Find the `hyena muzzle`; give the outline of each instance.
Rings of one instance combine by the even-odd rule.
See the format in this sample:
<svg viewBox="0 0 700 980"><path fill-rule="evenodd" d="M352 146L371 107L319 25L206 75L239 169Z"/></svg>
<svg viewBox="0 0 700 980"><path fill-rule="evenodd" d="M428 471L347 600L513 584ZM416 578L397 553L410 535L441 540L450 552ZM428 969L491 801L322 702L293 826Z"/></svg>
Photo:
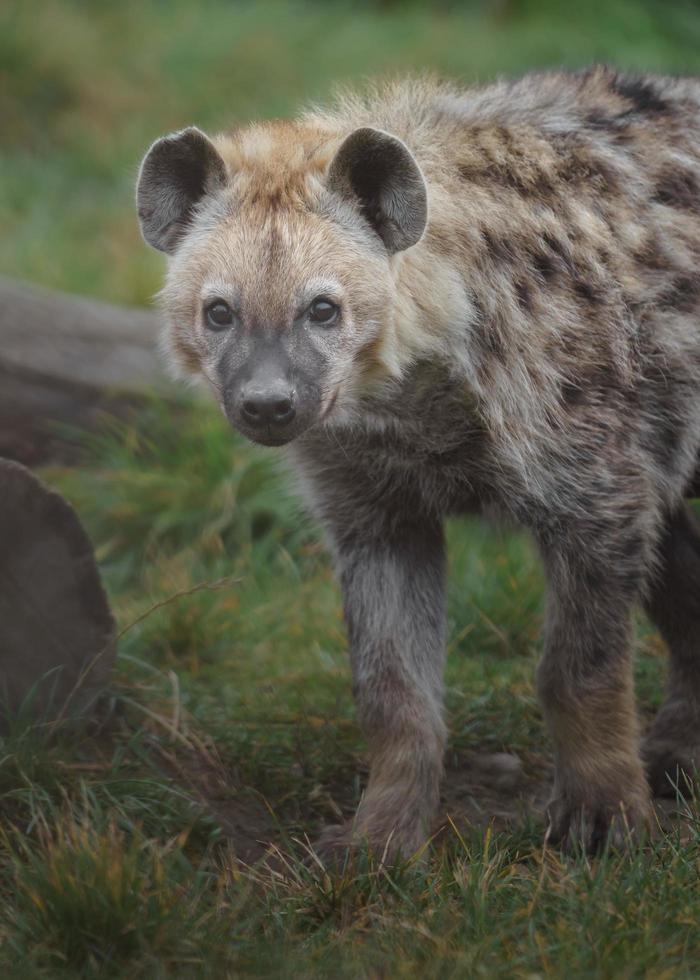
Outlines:
<svg viewBox="0 0 700 980"><path fill-rule="evenodd" d="M671 793L680 770L690 775L700 757L700 537L684 500L696 491L700 438L700 81L621 74L604 67L580 73L541 74L465 91L426 78L387 84L285 122L257 124L211 139L193 127L156 141L143 160L136 194L144 239L170 256L162 300L172 361L182 372L206 379L231 424L262 445L284 445L310 505L325 527L342 586L358 716L371 748L370 780L353 821L322 835L322 850L361 842L402 855L414 853L429 835L438 804L445 731L442 709L445 624L443 519L478 508L507 516L532 532L548 578L544 644L537 685L556 754L549 837L567 847L626 840L649 820L651 790ZM632 674L632 616L641 602L671 650L667 698L642 745L635 711Z"/></svg>

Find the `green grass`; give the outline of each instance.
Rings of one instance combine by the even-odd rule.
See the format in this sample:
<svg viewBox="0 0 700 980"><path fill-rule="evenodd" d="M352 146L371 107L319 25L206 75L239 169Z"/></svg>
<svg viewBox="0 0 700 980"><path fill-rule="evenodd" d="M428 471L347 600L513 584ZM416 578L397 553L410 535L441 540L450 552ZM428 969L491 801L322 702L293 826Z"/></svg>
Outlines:
<svg viewBox="0 0 700 980"><path fill-rule="evenodd" d="M528 537L464 520L448 527L450 566L446 824L427 861L390 871L364 854L338 875L317 868L306 838L355 808L366 776L363 741L355 723L339 595L319 534L291 496L274 455L234 438L212 406L184 400L175 410L153 403L128 426L109 421L87 441L81 466L47 469L43 477L70 498L89 530L122 633L116 676L94 720L81 728L40 726L20 717L0 745L0 970L11 977L460 977L689 977L697 975L700 825L694 803L656 842L627 856L564 860L542 848L541 808L549 777L548 745L532 686L541 624L542 578ZM134 170L150 139L193 120L214 130L238 119L282 114L342 83L380 72L428 68L472 80L542 66L603 60L657 70L697 71L700 64L700 12L695 5L629 1L564 5L547 0L484 4L348 3L77 2L5 3L0 14L0 272L123 302L145 303L160 284L161 261L139 241L131 203ZM642 713L648 717L661 698L663 655L659 638L639 622L637 684ZM497 770L497 752L518 756L522 767L507 779Z"/></svg>
<svg viewBox="0 0 700 980"><path fill-rule="evenodd" d="M363 742L354 721L338 591L316 529L299 511L273 458L232 436L213 407L184 401L174 414L156 403L144 409L136 427L111 422L86 444L83 468L47 468L43 476L72 500L97 545L102 572L122 629L118 672L96 719L87 728L51 730L19 719L0 750L0 885L6 896L0 916L0 964L25 963L28 976L471 976L687 976L700 944L692 924L699 889L700 825L694 806L655 844L625 857L565 861L542 848L541 804L549 776L547 744L531 684L539 637L542 581L532 547L524 535L499 533L478 523L456 522L448 527L451 569L446 824L427 863L389 870L363 854L339 875L319 868L308 851L308 838L357 804L364 776ZM658 640L640 623L639 691L644 711L659 701L661 665ZM522 766L514 781L503 782L488 761L502 751L519 756Z"/></svg>

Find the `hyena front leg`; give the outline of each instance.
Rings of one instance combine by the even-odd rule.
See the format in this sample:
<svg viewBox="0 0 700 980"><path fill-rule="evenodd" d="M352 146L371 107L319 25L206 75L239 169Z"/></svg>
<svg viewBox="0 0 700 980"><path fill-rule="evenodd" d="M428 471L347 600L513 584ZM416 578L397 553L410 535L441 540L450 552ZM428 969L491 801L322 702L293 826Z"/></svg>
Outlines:
<svg viewBox="0 0 700 980"><path fill-rule="evenodd" d="M445 734L442 712L444 648L444 554L442 528L428 520L392 521L378 523L372 529L335 535L337 557L343 592L355 697L359 721L368 742L370 762L369 781L355 817L347 826L327 828L317 845L322 855L355 844L367 844L380 854L409 857L427 840L438 804Z"/></svg>
<svg viewBox="0 0 700 980"><path fill-rule="evenodd" d="M573 546L571 538L568 545L560 542L545 550L548 592L544 655L538 670L538 690L554 744L555 770L553 795L549 807L549 840L569 850L581 847L592 854L609 838L617 846L625 844L629 834L647 823L650 814L649 793L641 760L634 699L631 656L632 610L639 591L643 562L632 542L617 541L607 557L599 539L591 547ZM614 555L625 554L624 568L617 567Z"/></svg>
<svg viewBox="0 0 700 980"><path fill-rule="evenodd" d="M683 504L667 519L659 546L658 569L648 593L646 608L651 619L659 629L669 649L670 661L666 698L656 717L644 744L644 754L652 791L658 795L671 796L688 788L687 781L696 779L700 770L700 531L688 506Z"/></svg>

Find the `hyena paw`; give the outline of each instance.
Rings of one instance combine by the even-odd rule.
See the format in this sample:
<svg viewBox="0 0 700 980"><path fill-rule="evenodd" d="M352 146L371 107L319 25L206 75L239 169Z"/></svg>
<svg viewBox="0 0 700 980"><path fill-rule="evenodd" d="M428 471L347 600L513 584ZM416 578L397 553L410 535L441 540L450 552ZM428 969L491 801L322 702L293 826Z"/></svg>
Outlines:
<svg viewBox="0 0 700 980"><path fill-rule="evenodd" d="M548 806L549 826L546 835L546 842L561 849L566 854L584 853L594 855L609 846L617 850L627 850L647 832L651 818L651 808L647 793L640 791L614 804L601 802L595 803L577 801L564 797L555 797Z"/></svg>
<svg viewBox="0 0 700 980"><path fill-rule="evenodd" d="M679 794L691 796L694 785L700 785L700 713L697 707L676 698L666 703L659 712L643 744L643 756L650 788L655 796L672 798Z"/></svg>
<svg viewBox="0 0 700 980"><path fill-rule="evenodd" d="M353 847L351 828L351 824L341 824L326 826L319 836L311 845L312 854L311 859L308 863L312 865L319 861L325 866L342 867L350 858Z"/></svg>
<svg viewBox="0 0 700 980"><path fill-rule="evenodd" d="M423 850L426 842L426 834L419 825L409 826L398 826L388 831L384 828L373 829L359 824L355 820L339 825L330 825L324 829L313 845L313 851L325 866L344 867L361 852L370 853L376 859L388 863L392 863L412 858Z"/></svg>
<svg viewBox="0 0 700 980"><path fill-rule="evenodd" d="M649 784L653 795L659 797L674 798L679 795L688 797L693 795L694 790L700 783L700 744L682 745L656 742L649 740L644 747L644 757Z"/></svg>

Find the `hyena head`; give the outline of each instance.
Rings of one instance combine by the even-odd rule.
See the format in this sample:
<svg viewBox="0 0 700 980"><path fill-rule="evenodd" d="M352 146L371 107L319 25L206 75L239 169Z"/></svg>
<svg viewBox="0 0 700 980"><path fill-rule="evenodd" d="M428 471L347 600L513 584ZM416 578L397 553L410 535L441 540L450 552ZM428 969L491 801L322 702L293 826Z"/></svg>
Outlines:
<svg viewBox="0 0 700 980"><path fill-rule="evenodd" d="M202 375L209 381L229 422L252 440L267 445L284 445L314 424L349 408L366 372L382 361L382 345L394 314L392 255L416 243L424 232L427 217L426 186L417 164L402 141L380 130L362 128L344 136L301 123L259 125L213 141L195 127L159 139L145 155L138 178L137 205L142 234L149 244L170 255L166 283L161 295L168 325L166 341L176 366L184 373Z"/></svg>

